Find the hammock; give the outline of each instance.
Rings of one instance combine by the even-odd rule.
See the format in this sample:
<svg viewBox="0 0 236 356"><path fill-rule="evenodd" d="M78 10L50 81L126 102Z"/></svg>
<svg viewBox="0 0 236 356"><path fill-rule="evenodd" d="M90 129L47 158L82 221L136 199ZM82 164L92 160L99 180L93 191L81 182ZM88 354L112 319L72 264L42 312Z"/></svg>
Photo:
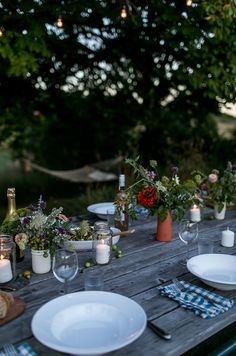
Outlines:
<svg viewBox="0 0 236 356"><path fill-rule="evenodd" d="M34 169L44 173L70 182L79 183L84 183L103 182L117 180L118 178L116 174L108 172L102 170L110 169L118 165L122 161L121 157L118 158L104 161L89 165L85 165L85 166L77 169L69 170L52 170L41 166L28 160L24 162L27 171Z"/></svg>

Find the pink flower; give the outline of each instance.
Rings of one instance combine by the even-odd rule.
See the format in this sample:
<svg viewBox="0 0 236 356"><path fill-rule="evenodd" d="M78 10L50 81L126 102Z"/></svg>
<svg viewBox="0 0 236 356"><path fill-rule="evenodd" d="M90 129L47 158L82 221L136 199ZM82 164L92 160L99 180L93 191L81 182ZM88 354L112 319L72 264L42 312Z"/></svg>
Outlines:
<svg viewBox="0 0 236 356"><path fill-rule="evenodd" d="M208 177L210 183L214 183L217 182L218 178L218 176L217 175L212 173L212 175L211 173Z"/></svg>

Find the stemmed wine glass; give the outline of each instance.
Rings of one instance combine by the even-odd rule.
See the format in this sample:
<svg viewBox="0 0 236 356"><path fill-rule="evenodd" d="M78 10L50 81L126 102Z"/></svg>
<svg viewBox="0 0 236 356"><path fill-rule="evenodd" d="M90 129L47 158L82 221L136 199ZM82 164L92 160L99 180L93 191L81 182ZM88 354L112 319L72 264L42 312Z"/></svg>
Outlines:
<svg viewBox="0 0 236 356"><path fill-rule="evenodd" d="M187 246L186 260L182 262L186 263L187 260L188 262L189 256L189 244L196 240L198 236L198 223L196 222L192 222L188 220L182 219L184 220L181 220L178 226L178 234L180 238Z"/></svg>
<svg viewBox="0 0 236 356"><path fill-rule="evenodd" d="M55 253L53 257L53 273L56 278L61 282L64 283L64 293L67 294L68 290L68 281L71 281L76 275L78 271L78 260L77 253L74 251L69 251L64 249L60 249L55 252Z"/></svg>

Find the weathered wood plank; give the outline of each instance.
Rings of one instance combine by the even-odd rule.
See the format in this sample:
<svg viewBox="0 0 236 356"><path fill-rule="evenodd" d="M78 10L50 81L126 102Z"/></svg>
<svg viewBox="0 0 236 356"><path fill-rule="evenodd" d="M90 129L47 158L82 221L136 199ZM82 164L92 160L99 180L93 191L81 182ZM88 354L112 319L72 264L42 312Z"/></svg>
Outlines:
<svg viewBox="0 0 236 356"><path fill-rule="evenodd" d="M127 354L138 356L151 355L179 355L197 345L235 321L236 321L236 305L230 311L210 320L205 320L196 315L191 311L180 308L176 302L160 295L157 287L163 283L169 283L173 277L183 278L210 290L214 289L205 285L188 272L186 266L180 264L181 260L185 258L186 252L186 247L180 240L177 233L177 223L173 221L173 241L169 243L162 243L155 241L156 219L153 218L141 223L136 223L136 232L132 235L120 239L118 245L125 255L119 259L114 258L108 266L95 266L104 272L105 280L105 290L125 295L135 300L142 305L148 316L159 325L172 333L172 340L167 342L161 339L150 330L146 329L142 336L129 346L110 354L115 355ZM29 283L25 282L22 288L12 294L22 298L26 303L26 311L18 318L0 328L0 343L7 342L20 343L27 339L35 350L41 355L64 355L61 353L50 350L33 338L30 325L33 316L40 306L59 296L62 286L50 272L44 275L33 275ZM225 248L220 245L221 231L228 226L236 232L236 211L229 211L227 215L227 219L222 221L210 220L203 220L199 225L200 233L214 238L215 252L235 254L236 248ZM69 286L71 292L83 291L83 274L79 273ZM27 252L27 257L24 262L18 265L18 272L31 268L30 256ZM81 266L91 255L91 251L77 253ZM236 299L236 291L220 292L218 293ZM197 243L191 246L190 252L192 256L197 254Z"/></svg>

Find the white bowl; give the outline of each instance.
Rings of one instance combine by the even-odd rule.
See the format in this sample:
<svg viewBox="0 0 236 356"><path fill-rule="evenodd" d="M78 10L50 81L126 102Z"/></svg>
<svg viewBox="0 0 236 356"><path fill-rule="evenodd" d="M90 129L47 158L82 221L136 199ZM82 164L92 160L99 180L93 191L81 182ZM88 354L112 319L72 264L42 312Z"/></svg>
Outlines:
<svg viewBox="0 0 236 356"><path fill-rule="evenodd" d="M85 241L79 240L81 241L69 240L71 241L66 241L64 244L66 248L70 248L76 250L76 251L85 250L91 250L92 248L92 240L83 240ZM112 237L112 243L113 245L117 244L120 238L120 235L115 235L121 232L120 231L118 228L111 227L112 232L115 236Z"/></svg>
<svg viewBox="0 0 236 356"><path fill-rule="evenodd" d="M115 211L115 207L114 202L103 202L105 203L101 203L93 204L87 207L87 209L90 213L94 213L95 214L101 219L106 219L107 217L107 210L112 210L110 209L114 208L114 213Z"/></svg>
<svg viewBox="0 0 236 356"><path fill-rule="evenodd" d="M187 267L190 272L202 280L206 284L220 290L236 290L236 256L224 254L203 254L201 255L195 256L189 259L187 263Z"/></svg>
<svg viewBox="0 0 236 356"><path fill-rule="evenodd" d="M145 331L147 317L145 312L141 306L133 300L124 296L114 293L99 291L84 291L69 294L56 298L43 305L34 315L31 323L32 331L36 339L41 343L54 350L73 355L100 355L122 348L136 340Z"/></svg>

